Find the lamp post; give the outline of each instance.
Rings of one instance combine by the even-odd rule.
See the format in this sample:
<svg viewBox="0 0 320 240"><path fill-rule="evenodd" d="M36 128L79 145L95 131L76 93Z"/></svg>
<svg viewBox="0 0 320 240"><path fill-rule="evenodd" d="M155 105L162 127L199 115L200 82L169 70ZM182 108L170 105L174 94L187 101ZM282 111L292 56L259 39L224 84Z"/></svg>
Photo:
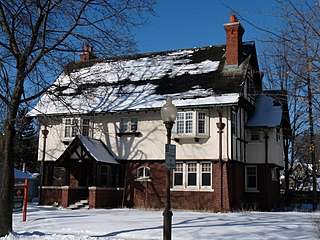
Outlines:
<svg viewBox="0 0 320 240"><path fill-rule="evenodd" d="M46 126L45 124L43 129L41 129L41 132L43 136L43 147L41 163L40 170L40 186L39 199L39 203L37 204L41 205L42 203L42 196L43 192L42 190L44 183L44 164L46 148L46 141L49 131L47 128L47 124Z"/></svg>
<svg viewBox="0 0 320 240"><path fill-rule="evenodd" d="M163 240L171 240L172 224L172 218L173 214L171 210L170 197L170 179L171 171L168 167L166 170L166 198L165 209L163 213ZM171 98L167 98L166 103L162 106L161 111L161 117L164 122L165 126L167 130L167 145L171 144L171 138L172 128L175 120L177 116L177 111L176 107L172 103L172 102Z"/></svg>

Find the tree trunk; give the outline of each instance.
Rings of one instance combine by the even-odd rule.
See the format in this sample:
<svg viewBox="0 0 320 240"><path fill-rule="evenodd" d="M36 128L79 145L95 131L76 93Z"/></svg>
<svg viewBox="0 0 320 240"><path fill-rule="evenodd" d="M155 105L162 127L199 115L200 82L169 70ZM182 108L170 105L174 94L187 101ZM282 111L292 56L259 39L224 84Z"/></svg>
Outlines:
<svg viewBox="0 0 320 240"><path fill-rule="evenodd" d="M0 237L4 236L11 232L12 232L12 214L13 206L14 198L13 200L14 194L14 168L13 155L14 126L13 121L8 119L5 130L4 143L4 157L2 160L2 178L0 198L0 220L1 218L0 225Z"/></svg>
<svg viewBox="0 0 320 240"><path fill-rule="evenodd" d="M2 177L0 199L0 238L12 232L12 214L14 202L14 151L15 123L23 90L24 74L24 68L25 64L20 64L21 67L20 72L18 71L16 80L16 84L14 90L10 103L8 106L8 111L7 118L5 122L4 145L4 155L2 161Z"/></svg>

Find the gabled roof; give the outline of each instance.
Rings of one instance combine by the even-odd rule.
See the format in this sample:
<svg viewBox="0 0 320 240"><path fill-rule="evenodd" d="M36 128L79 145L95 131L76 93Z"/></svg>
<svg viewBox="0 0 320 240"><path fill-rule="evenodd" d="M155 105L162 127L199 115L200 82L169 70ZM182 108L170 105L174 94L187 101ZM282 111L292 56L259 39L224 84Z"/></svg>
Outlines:
<svg viewBox="0 0 320 240"><path fill-rule="evenodd" d="M246 124L246 127L250 127L253 128L258 127L267 128L278 127L281 125L282 117L282 105L279 101L272 97L264 94L262 94L257 97L255 104L255 109L253 113L249 118Z"/></svg>
<svg viewBox="0 0 320 240"><path fill-rule="evenodd" d="M112 164L119 164L111 152L107 147L101 140L95 139L80 135L77 135L68 146L67 148L61 155L57 160L58 161L62 161L65 159L86 160L84 159L94 160L98 162L100 162Z"/></svg>
<svg viewBox="0 0 320 240"><path fill-rule="evenodd" d="M250 60L255 57L255 46L253 42L243 43L241 56L242 62L239 66L225 66L225 45L214 46L129 56L109 59L97 59L69 64L64 71L57 79L49 90L41 99L35 108L28 115L49 114L60 114L77 113L81 114L138 110L160 108L168 96L172 97L174 104L178 107L224 104L234 104L238 102L243 83L249 64L257 60Z"/></svg>

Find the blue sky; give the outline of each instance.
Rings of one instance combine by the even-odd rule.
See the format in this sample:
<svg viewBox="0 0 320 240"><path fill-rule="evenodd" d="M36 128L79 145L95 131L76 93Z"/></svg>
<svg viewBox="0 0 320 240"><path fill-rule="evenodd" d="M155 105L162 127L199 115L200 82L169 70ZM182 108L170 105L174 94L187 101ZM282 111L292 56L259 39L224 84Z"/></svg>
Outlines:
<svg viewBox="0 0 320 240"><path fill-rule="evenodd" d="M144 53L196 47L223 44L225 43L225 34L223 24L229 22L229 16L233 13L230 8L234 9L247 19L261 27L270 27L274 22L273 17L268 17L272 12L272 0L180 0L158 0L155 6L155 11L157 16L149 18L149 24L135 31L136 37L138 44L139 52ZM248 23L239 18L241 23L246 31L243 38L244 41L248 41L255 40L261 36L261 31L259 31Z"/></svg>

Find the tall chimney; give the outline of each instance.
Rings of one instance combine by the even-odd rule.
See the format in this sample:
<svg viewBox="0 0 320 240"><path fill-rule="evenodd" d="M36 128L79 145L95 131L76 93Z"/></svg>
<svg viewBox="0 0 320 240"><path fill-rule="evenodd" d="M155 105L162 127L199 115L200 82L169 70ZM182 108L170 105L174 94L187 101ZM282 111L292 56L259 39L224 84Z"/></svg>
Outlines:
<svg viewBox="0 0 320 240"><path fill-rule="evenodd" d="M236 16L231 14L230 19L230 23L224 24L224 28L226 32L226 64L229 65L239 65L240 63L240 56L242 44L242 37L245 31L244 29L239 22Z"/></svg>
<svg viewBox="0 0 320 240"><path fill-rule="evenodd" d="M92 48L87 44L85 44L83 48L83 53L80 54L80 59L84 61L87 60L93 59L94 57L94 55L92 53Z"/></svg>

